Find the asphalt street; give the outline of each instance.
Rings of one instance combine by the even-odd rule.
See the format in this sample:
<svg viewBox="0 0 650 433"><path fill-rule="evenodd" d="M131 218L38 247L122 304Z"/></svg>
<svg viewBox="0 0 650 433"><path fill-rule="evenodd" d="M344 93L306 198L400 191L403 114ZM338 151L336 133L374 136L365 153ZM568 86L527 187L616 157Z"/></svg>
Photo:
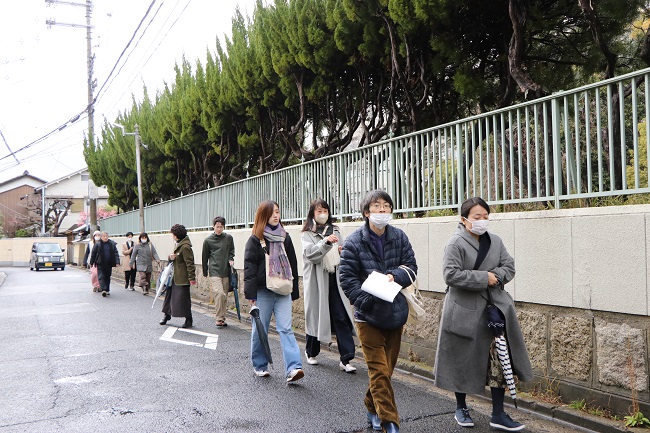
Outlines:
<svg viewBox="0 0 650 433"><path fill-rule="evenodd" d="M364 361L356 359L357 375L338 371L338 354L323 350L317 366L304 365L306 377L292 386L286 385L279 341L276 335L270 335L274 361L270 378L255 378L249 359L250 323L229 321L228 328L218 329L214 326L214 315L199 309L194 311L194 328L189 332L179 329L184 320L176 317L165 326L159 326L161 299L152 310L153 297L125 290L119 282L114 283L109 297L103 298L91 290L87 271L68 267L65 271L31 271L27 268L0 268L7 275L0 288L0 363L2 370L0 387L0 432L368 432L362 400L368 381ZM396 372L393 382L401 419L401 431L407 433L440 432L489 432L489 403L477 398L468 399L476 427L470 430L458 426L453 419L455 404L449 395L433 387L430 382L406 373ZM572 432L578 429L540 418L535 414L511 408L507 411L517 420L526 423L528 432Z"/></svg>

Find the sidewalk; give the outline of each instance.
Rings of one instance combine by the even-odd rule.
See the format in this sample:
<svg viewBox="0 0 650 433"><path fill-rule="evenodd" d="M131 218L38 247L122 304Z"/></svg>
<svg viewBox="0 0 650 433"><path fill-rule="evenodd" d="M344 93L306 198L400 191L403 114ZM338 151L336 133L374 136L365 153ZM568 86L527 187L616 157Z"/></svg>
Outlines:
<svg viewBox="0 0 650 433"><path fill-rule="evenodd" d="M518 410L514 408L509 397L506 397L506 408L508 412L521 414L516 416L517 420L524 414L533 415L526 420L527 426L532 427L530 418L535 418L546 422L551 421L557 426L557 430L549 429L547 425L540 427L539 431L556 432L574 431L610 433L629 432L621 421L615 421L576 410L564 405L554 405L518 394ZM453 401L454 397L453 393L433 387L433 376L431 367L399 358L394 378L425 388L431 393L439 397L444 397ZM485 394L481 396L468 396L468 401L472 409L488 416L491 412L491 402L487 388ZM250 331L251 325L250 315L242 311L242 322L238 321L235 310L227 310L228 325L243 330ZM212 317L214 313L214 307L204 301L193 299L193 311ZM335 343L329 346L323 346L321 356L337 357L338 351ZM357 349L357 366L363 366L358 373L365 374L365 367L361 350ZM123 285L124 280L118 272L112 279L114 283ZM295 336L301 343L305 343L305 335L294 329ZM272 327L269 334L274 338L279 339L278 335ZM240 295L240 302L245 304L245 300ZM0 285L4 276L0 274Z"/></svg>

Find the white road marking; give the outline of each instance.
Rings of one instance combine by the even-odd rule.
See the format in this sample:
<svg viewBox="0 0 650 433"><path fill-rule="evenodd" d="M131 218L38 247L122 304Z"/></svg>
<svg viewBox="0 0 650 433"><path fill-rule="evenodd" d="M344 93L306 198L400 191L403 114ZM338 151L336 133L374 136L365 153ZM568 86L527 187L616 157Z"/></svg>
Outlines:
<svg viewBox="0 0 650 433"><path fill-rule="evenodd" d="M218 335L187 329L180 328L169 326L160 338L160 340L165 341L172 342L185 345L206 348L204 349L216 350L218 342ZM176 331L184 332L192 334L206 337L205 343L199 343L182 340L173 338Z"/></svg>
<svg viewBox="0 0 650 433"><path fill-rule="evenodd" d="M94 379L85 375L86 376L67 377L56 380L55 379L55 383L60 383L58 384L67 383L76 384L87 383L92 382Z"/></svg>

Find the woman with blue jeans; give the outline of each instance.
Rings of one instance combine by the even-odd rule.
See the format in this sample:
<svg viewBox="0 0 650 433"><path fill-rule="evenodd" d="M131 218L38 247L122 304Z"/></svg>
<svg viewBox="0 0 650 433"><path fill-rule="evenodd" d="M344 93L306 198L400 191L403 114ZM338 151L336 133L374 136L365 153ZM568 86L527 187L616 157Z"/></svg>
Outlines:
<svg viewBox="0 0 650 433"><path fill-rule="evenodd" d="M244 290L251 307L258 307L264 329L259 329L253 324L251 340L251 359L255 374L259 377L269 377L268 362L258 332L268 333L271 315L275 314L276 329L280 337L287 383L294 382L304 377L300 352L292 328L292 301L299 298L297 262L294 245L281 224L279 206L275 201L263 201L257 209L251 236L246 244L244 258ZM292 290L290 294L282 295L267 288L266 259L267 253L269 257L269 272L271 276L291 281Z"/></svg>

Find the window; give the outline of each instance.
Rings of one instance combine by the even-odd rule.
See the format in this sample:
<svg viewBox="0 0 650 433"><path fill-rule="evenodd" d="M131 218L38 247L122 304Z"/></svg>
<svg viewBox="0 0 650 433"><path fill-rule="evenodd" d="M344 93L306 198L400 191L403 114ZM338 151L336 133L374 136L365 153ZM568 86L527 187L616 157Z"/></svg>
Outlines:
<svg viewBox="0 0 650 433"><path fill-rule="evenodd" d="M82 182L86 182L89 181L89 174L85 173L87 174L81 174L81 180Z"/></svg>
<svg viewBox="0 0 650 433"><path fill-rule="evenodd" d="M70 212L77 213L82 212L84 209L84 199L80 198L75 198L77 199L72 199L72 204L70 210Z"/></svg>

